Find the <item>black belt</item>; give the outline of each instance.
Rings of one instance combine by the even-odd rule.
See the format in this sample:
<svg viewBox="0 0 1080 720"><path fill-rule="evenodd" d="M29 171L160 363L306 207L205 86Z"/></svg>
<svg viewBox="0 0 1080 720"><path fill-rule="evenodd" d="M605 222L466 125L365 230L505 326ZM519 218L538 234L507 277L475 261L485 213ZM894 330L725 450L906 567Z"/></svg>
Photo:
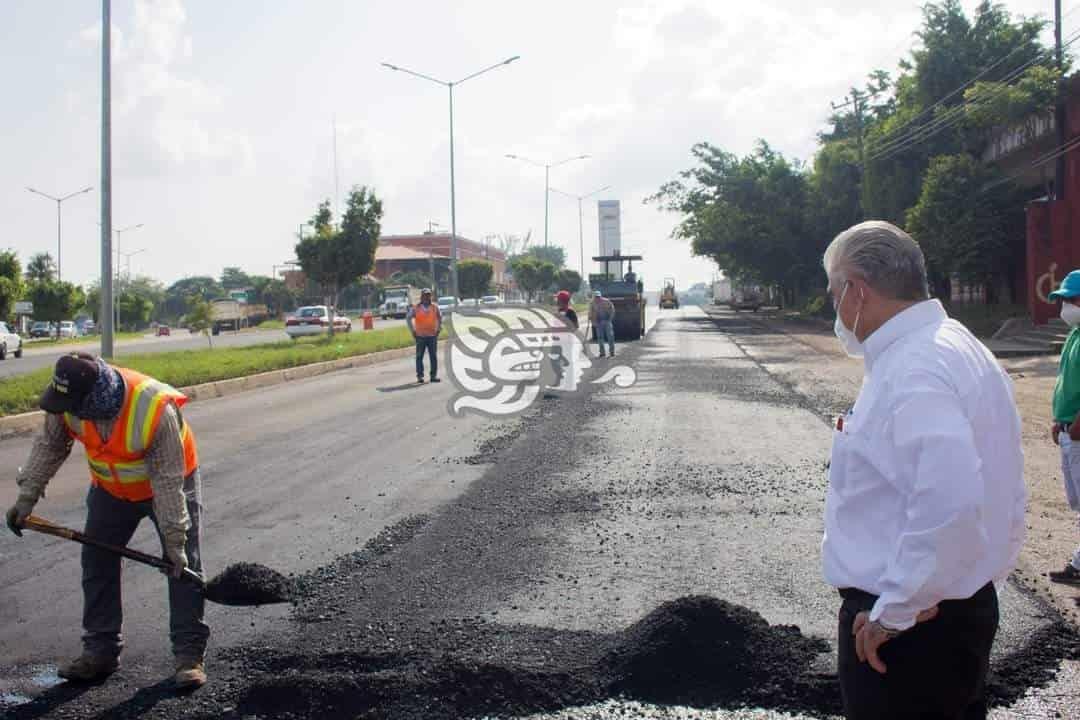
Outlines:
<svg viewBox="0 0 1080 720"><path fill-rule="evenodd" d="M868 604L874 604L879 597L857 588L840 588L838 592L844 600L861 601ZM994 589L993 583L990 581L969 598L957 600L949 600L943 601L943 604L951 604L968 602L980 594Z"/></svg>

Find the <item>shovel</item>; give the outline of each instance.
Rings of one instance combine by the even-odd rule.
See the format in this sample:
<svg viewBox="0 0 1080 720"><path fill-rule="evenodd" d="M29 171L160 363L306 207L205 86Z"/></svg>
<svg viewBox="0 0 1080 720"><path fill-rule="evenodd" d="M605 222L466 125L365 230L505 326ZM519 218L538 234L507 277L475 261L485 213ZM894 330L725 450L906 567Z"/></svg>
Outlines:
<svg viewBox="0 0 1080 720"><path fill-rule="evenodd" d="M247 563L239 563L228 568L220 575L207 583L200 574L185 567L180 578L194 584L208 601L226 605L245 606L289 601L289 581L278 573L264 566ZM50 522L31 514L24 520L23 528L62 538L111 552L141 563L164 570L171 575L174 569L172 564L166 560L128 548L114 545L92 538L82 533Z"/></svg>

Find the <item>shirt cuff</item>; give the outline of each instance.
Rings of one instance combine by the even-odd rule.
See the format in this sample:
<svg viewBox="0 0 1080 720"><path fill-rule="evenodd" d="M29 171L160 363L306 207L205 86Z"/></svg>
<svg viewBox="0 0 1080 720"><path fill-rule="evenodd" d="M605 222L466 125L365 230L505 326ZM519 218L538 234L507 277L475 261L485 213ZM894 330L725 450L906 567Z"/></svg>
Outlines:
<svg viewBox="0 0 1080 720"><path fill-rule="evenodd" d="M877 622L889 630L903 631L912 628L916 623L917 611L913 611L905 605L897 603L883 603L882 598L878 598L870 612L870 622Z"/></svg>

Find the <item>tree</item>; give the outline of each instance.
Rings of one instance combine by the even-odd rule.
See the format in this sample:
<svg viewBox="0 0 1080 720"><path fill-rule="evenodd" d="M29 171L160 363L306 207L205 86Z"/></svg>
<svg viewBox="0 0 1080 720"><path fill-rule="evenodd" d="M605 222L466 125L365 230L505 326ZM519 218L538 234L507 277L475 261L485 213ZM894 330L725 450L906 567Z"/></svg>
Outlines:
<svg viewBox="0 0 1080 720"><path fill-rule="evenodd" d="M296 255L305 274L322 287L327 299L327 305L337 308L339 291L345 286L369 273L372 268L381 228L380 223L383 211L381 202L366 186L357 186L350 192L340 229L334 227L328 199L320 205L311 223L315 229L314 235L302 239L296 246ZM329 332L333 335L333 322Z"/></svg>
<svg viewBox="0 0 1080 720"><path fill-rule="evenodd" d="M526 293L528 301L532 301L534 295L542 286L542 280L540 272L540 265L535 258L524 256L519 256L510 260L511 269L515 281L519 288Z"/></svg>
<svg viewBox="0 0 1080 720"><path fill-rule="evenodd" d="M147 298L131 291L126 291L119 294L116 299L119 324L121 328L133 331L145 328L149 323L155 305Z"/></svg>
<svg viewBox="0 0 1080 720"><path fill-rule="evenodd" d="M583 279L578 272L567 268L562 268L556 273L555 284L559 290L566 290L573 294L578 292L581 288Z"/></svg>
<svg viewBox="0 0 1080 720"><path fill-rule="evenodd" d="M928 273L937 295L946 299L950 297L950 280L954 275L963 281L984 284L993 302L997 290L1012 281L1015 263L1020 262L1014 238L1023 236L1025 215L1014 188L969 154L937 157L931 162L918 202L907 214L907 228L922 247L927 260Z"/></svg>
<svg viewBox="0 0 1080 720"><path fill-rule="evenodd" d="M462 297L469 298L478 298L488 293L494 273L492 263L477 259L466 259L458 262L458 284Z"/></svg>
<svg viewBox="0 0 1080 720"><path fill-rule="evenodd" d="M546 261L538 261L538 275L539 289L542 291L548 291L552 290L555 284L558 269L554 263Z"/></svg>
<svg viewBox="0 0 1080 720"><path fill-rule="evenodd" d="M533 257L539 261L552 263L557 268L561 268L565 266L565 249L557 246L533 246L522 252L526 256Z"/></svg>
<svg viewBox="0 0 1080 720"><path fill-rule="evenodd" d="M198 295L192 295L187 300L187 304L190 309L185 316L184 321L188 328L195 332L202 333L206 338L211 349L213 348L211 331L214 322L212 306L208 301Z"/></svg>
<svg viewBox="0 0 1080 720"><path fill-rule="evenodd" d="M11 316L14 308L14 304L21 296L23 292L22 272L21 265L15 252L10 251L0 251L0 320L5 320Z"/></svg>
<svg viewBox="0 0 1080 720"><path fill-rule="evenodd" d="M55 279L56 271L55 261L49 252L35 254L31 257L26 268L26 280L29 282L49 282Z"/></svg>
<svg viewBox="0 0 1080 720"><path fill-rule="evenodd" d="M215 278L207 276L190 276L177 281L166 289L162 312L164 317L177 318L189 312L191 307L189 303L191 297L197 297L207 301L219 298L224 296L224 290Z"/></svg>
<svg viewBox="0 0 1080 720"><path fill-rule="evenodd" d="M221 286L226 290L237 289L242 289L251 287L253 280L249 275L245 273L238 267L224 267L220 281Z"/></svg>
<svg viewBox="0 0 1080 720"><path fill-rule="evenodd" d="M51 322L57 324L57 335L59 338L59 323L72 318L76 310L82 308L85 303L85 296L81 288L67 282L59 282L54 280L45 282L33 282L29 284L26 297L34 306L34 319Z"/></svg>
<svg viewBox="0 0 1080 720"><path fill-rule="evenodd" d="M417 271L393 273L386 284L395 285L410 285L420 288L433 288L433 280L429 274Z"/></svg>

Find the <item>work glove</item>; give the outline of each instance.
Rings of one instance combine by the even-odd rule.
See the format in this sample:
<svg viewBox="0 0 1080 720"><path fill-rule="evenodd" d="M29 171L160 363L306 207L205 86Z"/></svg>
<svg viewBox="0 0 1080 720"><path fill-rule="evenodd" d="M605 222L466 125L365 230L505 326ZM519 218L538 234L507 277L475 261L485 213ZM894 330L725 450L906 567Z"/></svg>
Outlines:
<svg viewBox="0 0 1080 720"><path fill-rule="evenodd" d="M23 499L19 499L6 513L6 522L9 529L17 536L22 537L22 529L25 519L30 516L36 503L34 501Z"/></svg>
<svg viewBox="0 0 1080 720"><path fill-rule="evenodd" d="M182 577L184 571L188 566L188 561L185 550L182 546L177 547L170 547L166 548L166 556L173 567L172 572L167 572L170 576L178 579Z"/></svg>

